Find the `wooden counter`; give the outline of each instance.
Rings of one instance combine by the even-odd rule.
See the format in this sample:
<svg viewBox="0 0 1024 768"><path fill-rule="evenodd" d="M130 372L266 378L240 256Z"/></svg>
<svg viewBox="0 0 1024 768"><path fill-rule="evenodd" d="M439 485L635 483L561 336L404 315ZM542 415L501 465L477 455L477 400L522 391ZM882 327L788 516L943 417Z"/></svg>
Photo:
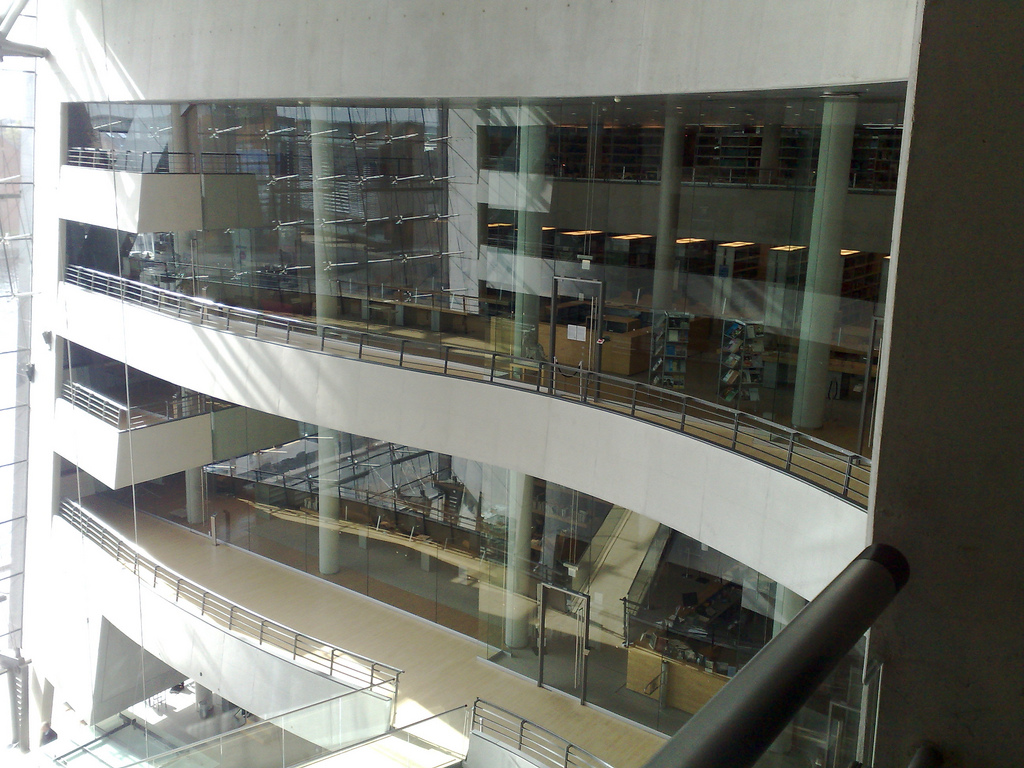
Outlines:
<svg viewBox="0 0 1024 768"><path fill-rule="evenodd" d="M606 333L602 351L602 372L626 376L642 372L648 369L650 361L650 328L641 328L620 333ZM588 334L588 341L579 341L568 337L568 325L558 324L556 328L555 353L560 365L577 366L581 360L593 359L595 348L593 334ZM538 327L538 340L546 352L549 344L550 324L541 322Z"/></svg>
<svg viewBox="0 0 1024 768"><path fill-rule="evenodd" d="M706 670L693 663L665 657L655 651L632 644L628 649L626 688L656 699L661 698L661 692L658 688L657 679L661 673L663 661L667 666L667 690L664 698L666 705L691 714L695 713L725 685L729 678Z"/></svg>

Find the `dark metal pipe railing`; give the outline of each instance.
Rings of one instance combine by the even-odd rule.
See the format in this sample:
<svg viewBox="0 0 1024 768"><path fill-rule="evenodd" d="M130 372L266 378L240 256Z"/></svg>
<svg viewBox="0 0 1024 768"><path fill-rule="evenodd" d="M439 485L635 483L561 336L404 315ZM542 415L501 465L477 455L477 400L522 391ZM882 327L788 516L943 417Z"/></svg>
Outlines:
<svg viewBox="0 0 1024 768"><path fill-rule="evenodd" d="M907 581L910 569L901 552L882 543L869 546L837 576L777 637L767 644L751 661L646 763L642 768L747 768L757 761L823 681L877 619Z"/></svg>
<svg viewBox="0 0 1024 768"><path fill-rule="evenodd" d="M155 591L189 611L204 617L229 631L244 636L260 645L272 646L288 654L295 660L303 659L310 667L329 677L337 678L349 685L378 687L378 693L386 689L392 698L396 697L401 670L300 633L286 626L272 621L190 581L139 552L133 544L102 522L81 504L66 498L59 503L58 515Z"/></svg>
<svg viewBox="0 0 1024 768"><path fill-rule="evenodd" d="M915 753L911 761L908 765L908 768L940 768L944 763L942 754L933 744L923 744Z"/></svg>
<svg viewBox="0 0 1024 768"><path fill-rule="evenodd" d="M802 480L866 509L871 460L774 422L685 394L617 376L545 361L335 326L320 325L310 321L274 315L197 298L70 264L64 273L67 283L196 324L291 345L314 342L321 352L425 372L470 379L572 401L670 429L743 455Z"/></svg>

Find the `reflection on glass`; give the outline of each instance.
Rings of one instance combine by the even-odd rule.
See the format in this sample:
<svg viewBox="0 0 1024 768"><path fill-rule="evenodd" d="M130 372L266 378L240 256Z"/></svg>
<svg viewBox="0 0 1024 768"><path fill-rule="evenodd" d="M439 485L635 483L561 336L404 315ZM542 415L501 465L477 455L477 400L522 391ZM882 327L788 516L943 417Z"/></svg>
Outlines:
<svg viewBox="0 0 1024 768"><path fill-rule="evenodd" d="M495 104L412 102L377 105L306 104L76 105L85 114L70 140L172 173L182 155L206 178L210 222L202 230L105 237L98 227L71 227L68 262L98 268L164 288L254 309L405 337L564 362L677 390L789 426L798 407L798 428L856 452L862 450L869 326L881 310L901 128L901 92L855 104L848 174L830 175L844 203L833 278L808 280L808 263L818 264L810 238L822 222L814 210L824 101L769 98L710 101L688 98L558 100L535 104L511 100ZM809 336L824 352L825 378L811 389L812 409L794 394ZM604 306L572 306L580 297L561 294L552 308L551 290L557 276L602 282ZM735 322L763 328L763 341L740 353L741 368L726 366ZM663 312L689 323L689 335L666 348L658 332ZM804 295L807 285L828 285L826 303ZM828 307L828 318L802 319L808 307Z"/></svg>
<svg viewBox="0 0 1024 768"><path fill-rule="evenodd" d="M205 467L207 509L217 513L220 540L295 567L481 641L480 655L498 665L664 732L676 731L806 604L789 590L718 551L629 510L551 482L477 462L361 436L307 427L307 434L294 441ZM811 756L829 738L835 749L845 748L838 731L855 727L859 713L859 654L857 650L805 709L792 736L793 749ZM184 523L183 478L179 475L134 488L142 507ZM319 572L323 530L337 537L340 568L334 573ZM325 473L330 473L340 509L336 521L319 516ZM105 494L129 507L133 489Z"/></svg>

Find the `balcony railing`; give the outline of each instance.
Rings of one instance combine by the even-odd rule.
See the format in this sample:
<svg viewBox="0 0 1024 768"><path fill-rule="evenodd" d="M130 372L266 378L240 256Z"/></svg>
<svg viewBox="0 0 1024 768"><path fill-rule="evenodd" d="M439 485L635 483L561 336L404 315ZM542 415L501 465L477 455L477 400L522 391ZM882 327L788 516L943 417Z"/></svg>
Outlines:
<svg viewBox="0 0 1024 768"><path fill-rule="evenodd" d="M67 164L72 166L113 170L145 174L267 174L267 158L235 153L191 153L185 152L116 150L87 147L70 147L67 153Z"/></svg>
<svg viewBox="0 0 1024 768"><path fill-rule="evenodd" d="M471 729L491 737L503 745L524 754L533 762L545 768L612 768L609 764L531 721L493 704L478 699L473 703Z"/></svg>
<svg viewBox="0 0 1024 768"><path fill-rule="evenodd" d="M205 414L232 406L200 393L193 393L130 407L104 395L75 382L65 381L62 387L61 398L120 430L130 430Z"/></svg>
<svg viewBox="0 0 1024 768"><path fill-rule="evenodd" d="M725 448L807 482L862 508L866 508L871 464L867 458L776 423L685 394L620 377L551 362L474 349L324 325L198 299L82 267L68 266L65 279L68 283L195 324L278 343L312 348L325 353L424 372L463 378L567 400L649 423Z"/></svg>
<svg viewBox="0 0 1024 768"><path fill-rule="evenodd" d="M257 643L272 648L294 660L301 660L312 669L355 688L375 687L376 692L395 697L401 670L307 636L249 610L188 580L144 555L129 542L97 519L83 506L70 499L62 499L58 514L91 541L163 597L193 613Z"/></svg>

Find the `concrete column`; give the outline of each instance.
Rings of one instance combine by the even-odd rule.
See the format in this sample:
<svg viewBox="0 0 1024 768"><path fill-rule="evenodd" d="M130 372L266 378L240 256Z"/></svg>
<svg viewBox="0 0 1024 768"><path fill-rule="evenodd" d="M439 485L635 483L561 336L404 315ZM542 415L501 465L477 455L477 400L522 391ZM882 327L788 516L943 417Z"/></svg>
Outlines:
<svg viewBox="0 0 1024 768"><path fill-rule="evenodd" d="M533 598L528 594L530 583L531 547L534 478L524 474L509 470L507 494L508 506L508 518L506 552L505 589L506 610L504 640L508 648L525 648L529 642L529 631Z"/></svg>
<svg viewBox="0 0 1024 768"><path fill-rule="evenodd" d="M185 469L186 505L187 522L191 525L197 525L203 523L205 519L205 502L204 473L202 467Z"/></svg>
<svg viewBox="0 0 1024 768"><path fill-rule="evenodd" d="M319 180L334 175L333 134L329 133L335 126L331 120L330 107L311 105L310 110L311 151L313 202L313 218L315 271L315 309L318 324L333 322L339 315L338 295L331 264L333 255L326 241L324 221L329 220L326 197L332 182Z"/></svg>
<svg viewBox="0 0 1024 768"><path fill-rule="evenodd" d="M316 321L318 325L330 324L338 318L338 297L331 267L332 256L325 237L324 221L328 219L325 194L331 182L317 180L334 174L333 144L331 130L330 107L314 105L310 108L311 152L313 180L313 195ZM319 521L318 534L319 570L324 575L337 573L341 568L338 523L340 519L340 504L338 484L338 431L320 426L318 434L319 495L318 499Z"/></svg>
<svg viewBox="0 0 1024 768"><path fill-rule="evenodd" d="M341 567L340 538L338 527L340 516L340 504L338 480L338 432L321 426L318 432L318 481L319 485L318 506L319 513L318 544L319 553L318 568L321 573L327 575L337 573Z"/></svg>
<svg viewBox="0 0 1024 768"><path fill-rule="evenodd" d="M661 158L661 175L655 257L655 270L653 290L653 309L662 310L670 308L672 294L672 274L675 267L675 258L681 188L682 138L682 113L671 98L666 104L664 133Z"/></svg>
<svg viewBox="0 0 1024 768"><path fill-rule="evenodd" d="M168 141L168 151L172 153L192 153L192 143L186 114L191 105L184 103L170 104L170 117L171 129ZM173 232L172 261L175 265L179 259L191 264L191 247L192 233L185 231ZM198 158L191 161L180 155L176 155L169 158L170 170L182 172L182 164L193 162L198 162ZM192 170L198 172L198 168L193 166Z"/></svg>
<svg viewBox="0 0 1024 768"><path fill-rule="evenodd" d="M517 227L513 271L515 282L514 320L515 324L513 353L518 357L539 358L537 328L539 321L539 301L538 288L527 284L523 258L540 258L541 231L543 213L537 203L544 189L544 160L547 142L547 125L542 112L532 108L520 108L518 115L518 174Z"/></svg>
<svg viewBox="0 0 1024 768"><path fill-rule="evenodd" d="M856 96L829 96L824 98L821 133L809 244L807 275L802 305L799 348L792 419L794 427L815 430L823 425L828 383L828 367L830 347L838 309L842 275L841 239L857 105Z"/></svg>
<svg viewBox="0 0 1024 768"><path fill-rule="evenodd" d="M480 269L479 236L479 208L477 198L477 183L479 179L479 154L477 150L477 135L480 128L480 117L475 109L448 109L447 114L447 133L450 137L438 151L446 150L448 174L454 176L458 183L444 182L447 189L447 213L452 214L446 225L446 250L453 253L447 260L449 288L453 295L451 306L469 312L478 311Z"/></svg>
<svg viewBox="0 0 1024 768"><path fill-rule="evenodd" d="M197 682L195 684L195 693L196 707L200 718L204 719L212 713L214 708L213 699L213 692Z"/></svg>
<svg viewBox="0 0 1024 768"><path fill-rule="evenodd" d="M919 38L910 45L919 57L909 83L878 394L880 419L874 440L870 538L899 547L910 564L911 580L870 632L868 661L883 663L875 755L865 755L865 765L907 765L922 742L934 742L950 767L1024 765L1024 740L1021 736L1024 580L1022 576L1024 473L1024 415L1020 391L1024 376L1021 314L1024 262L1019 251L1024 240L1024 184L1020 113L1024 98L1024 4L992 0L962 3L925 0L919 6Z"/></svg>

